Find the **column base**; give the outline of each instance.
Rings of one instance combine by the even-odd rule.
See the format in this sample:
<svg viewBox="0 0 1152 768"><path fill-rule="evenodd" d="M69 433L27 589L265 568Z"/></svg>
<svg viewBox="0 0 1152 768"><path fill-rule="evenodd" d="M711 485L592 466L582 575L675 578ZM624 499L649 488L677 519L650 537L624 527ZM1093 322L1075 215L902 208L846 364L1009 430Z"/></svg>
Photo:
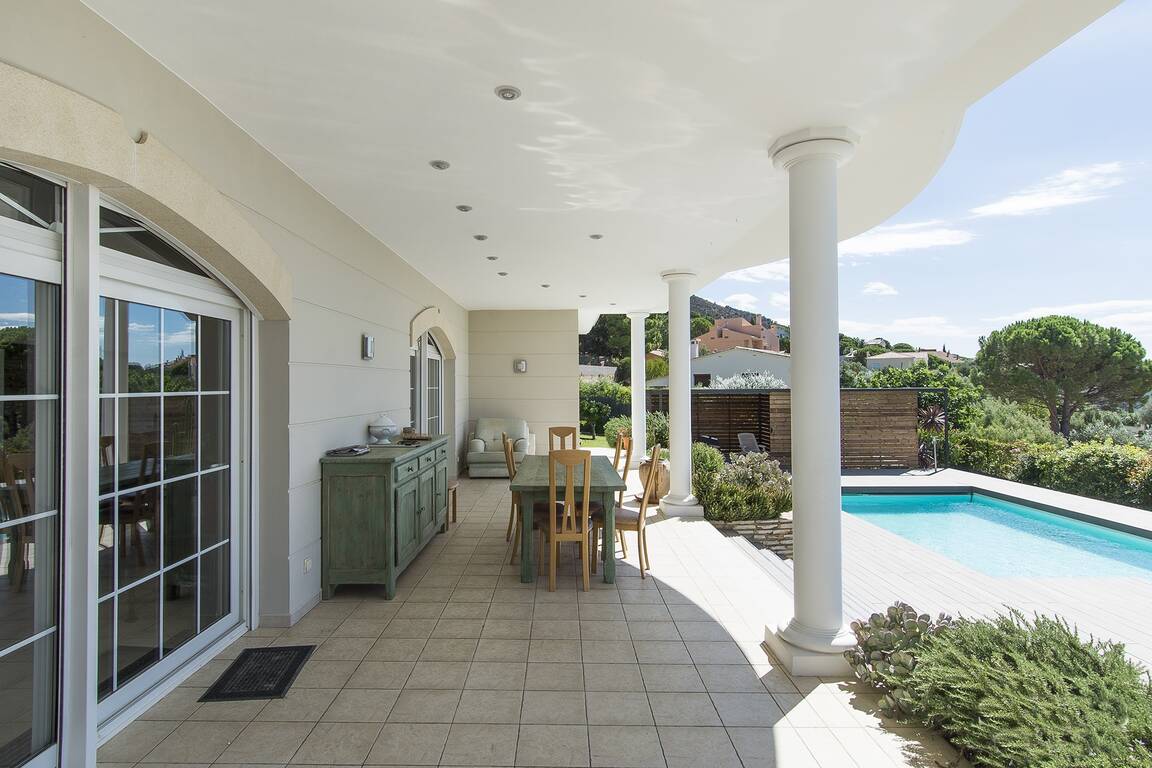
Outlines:
<svg viewBox="0 0 1152 768"><path fill-rule="evenodd" d="M797 628L794 619L786 627L767 626L763 646L774 655L789 674L795 677L814 676L842 677L851 675L853 671L842 653L855 645L855 636L846 626L835 633L815 633L804 628Z"/></svg>
<svg viewBox="0 0 1152 768"><path fill-rule="evenodd" d="M703 518L704 510L694 495L690 494L686 496L670 494L660 498L660 509L666 516L675 517Z"/></svg>

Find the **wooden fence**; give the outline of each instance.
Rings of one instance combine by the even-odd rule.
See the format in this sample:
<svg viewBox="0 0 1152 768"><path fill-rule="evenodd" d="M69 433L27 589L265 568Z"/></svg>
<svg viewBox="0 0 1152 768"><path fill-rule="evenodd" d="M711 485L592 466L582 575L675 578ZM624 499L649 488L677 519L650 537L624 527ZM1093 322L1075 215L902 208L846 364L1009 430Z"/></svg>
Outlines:
<svg viewBox="0 0 1152 768"><path fill-rule="evenodd" d="M918 389L841 389L841 465L847 469L912 468L918 466ZM738 433L751 432L763 448L783 465L790 466L792 439L790 401L790 390L731 390L693 389L692 394L692 439L697 442L706 436L715 439L723 452L739 451ZM648 411L668 412L668 390L651 388L647 393Z"/></svg>

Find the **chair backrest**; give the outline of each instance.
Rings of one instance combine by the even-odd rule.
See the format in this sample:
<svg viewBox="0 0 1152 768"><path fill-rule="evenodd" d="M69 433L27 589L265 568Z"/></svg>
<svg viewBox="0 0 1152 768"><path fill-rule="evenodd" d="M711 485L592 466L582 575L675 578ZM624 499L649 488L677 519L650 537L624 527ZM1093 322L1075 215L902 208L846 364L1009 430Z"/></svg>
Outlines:
<svg viewBox="0 0 1152 768"><path fill-rule="evenodd" d="M529 428L526 420L509 418L492 418L482 417L477 420L474 432L475 438L484 441L488 451L500 450L501 437L505 434L511 438L514 442L519 439L526 439L529 435Z"/></svg>
<svg viewBox="0 0 1152 768"><path fill-rule="evenodd" d="M517 468L514 456L514 442L505 432L502 436L503 449L509 480L512 481L515 477Z"/></svg>
<svg viewBox="0 0 1152 768"><path fill-rule="evenodd" d="M761 453L762 449L753 433L746 432L738 433L738 440L742 453Z"/></svg>
<svg viewBox="0 0 1152 768"><path fill-rule="evenodd" d="M554 450L549 452L549 512L549 533L554 540L556 536L577 538L587 536L590 511L592 453L588 450ZM562 497L558 495L557 482L558 468L564 468L564 491ZM577 490L581 491L581 498L577 500Z"/></svg>
<svg viewBox="0 0 1152 768"><path fill-rule="evenodd" d="M642 479L642 489L638 517L638 526L643 527L645 523L645 518L651 495L651 490L652 484L656 481L660 467L660 462L658 458L660 456L661 446L657 443L653 448L651 455L656 458L649 462L648 470L644 475Z"/></svg>
<svg viewBox="0 0 1152 768"><path fill-rule="evenodd" d="M620 430L617 435L616 440L615 455L613 461L613 465L617 472L621 474L624 481L627 482L628 474L632 463L633 451L633 443L632 438L627 430Z"/></svg>
<svg viewBox="0 0 1152 768"><path fill-rule="evenodd" d="M548 431L550 451L559 450L575 450L579 448L578 439L578 431L576 427L562 426L550 427Z"/></svg>

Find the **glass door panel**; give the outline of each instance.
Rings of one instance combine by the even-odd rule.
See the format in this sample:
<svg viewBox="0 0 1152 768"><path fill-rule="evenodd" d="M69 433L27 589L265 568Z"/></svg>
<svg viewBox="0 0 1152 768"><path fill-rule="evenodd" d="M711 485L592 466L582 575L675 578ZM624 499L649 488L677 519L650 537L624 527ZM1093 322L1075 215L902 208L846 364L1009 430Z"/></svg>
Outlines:
<svg viewBox="0 0 1152 768"><path fill-rule="evenodd" d="M58 656L60 408L60 289L57 285L11 275L0 275L0 768L22 764L56 742ZM21 196L10 189L11 210L49 215L48 209L38 207L36 195ZM0 176L0 196L5 190Z"/></svg>
<svg viewBox="0 0 1152 768"><path fill-rule="evenodd" d="M100 482L98 545L101 559L98 622L100 700L115 700L128 683L139 678L146 684L171 671L164 659L209 637L213 626L236 611L232 582L231 534L235 496L230 463L235 439L232 411L234 321L169 307L142 303L105 295L100 302L101 371L99 456Z"/></svg>

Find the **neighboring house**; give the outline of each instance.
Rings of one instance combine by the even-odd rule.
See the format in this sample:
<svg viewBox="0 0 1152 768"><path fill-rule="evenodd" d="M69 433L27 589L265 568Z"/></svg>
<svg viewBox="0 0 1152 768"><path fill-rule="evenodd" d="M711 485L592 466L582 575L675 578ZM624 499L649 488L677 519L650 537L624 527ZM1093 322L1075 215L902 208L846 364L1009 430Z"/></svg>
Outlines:
<svg viewBox="0 0 1152 768"><path fill-rule="evenodd" d="M600 379L604 379L615 380L617 370L617 366L580 364L579 367L579 377L581 381L594 381Z"/></svg>
<svg viewBox="0 0 1152 768"><path fill-rule="evenodd" d="M867 357L866 366L869 370L878 370L891 367L909 368L918 363L927 364L929 356L953 365L963 361L967 359L944 350L923 349L913 352L886 352Z"/></svg>
<svg viewBox="0 0 1152 768"><path fill-rule="evenodd" d="M750 322L742 317L725 318L717 319L709 331L695 338L701 349L701 354L716 353L739 347L772 351L780 351L779 330L775 324L764 325L762 316L756 314L754 322Z"/></svg>
<svg viewBox="0 0 1152 768"><path fill-rule="evenodd" d="M713 354L697 357L691 360L691 369L694 386L708 386L714 378L727 377L746 372L767 372L783 380L787 386L791 386L791 362L789 353L741 347L737 347ZM668 376L650 379L647 386L659 388L668 387Z"/></svg>

